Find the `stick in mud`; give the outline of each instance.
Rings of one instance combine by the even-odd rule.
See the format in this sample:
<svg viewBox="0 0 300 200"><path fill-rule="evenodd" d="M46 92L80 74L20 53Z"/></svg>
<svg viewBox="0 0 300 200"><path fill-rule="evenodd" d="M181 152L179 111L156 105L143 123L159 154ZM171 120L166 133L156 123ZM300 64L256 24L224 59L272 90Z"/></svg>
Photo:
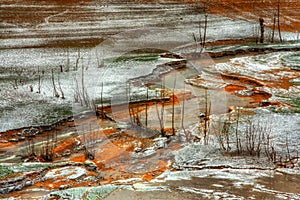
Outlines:
<svg viewBox="0 0 300 200"><path fill-rule="evenodd" d="M207 145L208 143L209 126L209 123L211 111L211 104L210 100L208 103L208 97L207 88L205 88L205 110L204 127L204 144Z"/></svg>
<svg viewBox="0 0 300 200"><path fill-rule="evenodd" d="M274 43L275 27L276 27L276 17L274 13L273 20L273 25L272 30L271 43Z"/></svg>
<svg viewBox="0 0 300 200"><path fill-rule="evenodd" d="M145 126L147 129L148 125L148 108L149 94L148 87L147 85L146 94L146 98L145 113Z"/></svg>
<svg viewBox="0 0 300 200"><path fill-rule="evenodd" d="M163 137L167 136L165 135L164 124L164 116L163 118L164 112L164 98L163 100L164 94L164 88L163 83L164 85L164 80L163 78L161 85L160 95L161 109L159 113L158 104L157 100L156 102L156 109L157 115L159 122L160 128L160 132L162 136ZM158 98L157 93L156 94L156 98Z"/></svg>
<svg viewBox="0 0 300 200"><path fill-rule="evenodd" d="M66 50L67 54L66 66L66 70L64 71L69 72L70 68L70 58L69 49Z"/></svg>
<svg viewBox="0 0 300 200"><path fill-rule="evenodd" d="M52 77L52 82L54 94L54 96L58 98L59 96L59 95L56 89L54 78L54 72L52 68L51 73L52 71L52 75L51 79Z"/></svg>
<svg viewBox="0 0 300 200"><path fill-rule="evenodd" d="M165 77L164 75L162 81L161 96L161 101L162 105L161 112L161 121L160 119L161 127L161 132L162 136L163 136L167 135L165 134L164 123L164 109L165 103L164 105L165 90Z"/></svg>
<svg viewBox="0 0 300 200"><path fill-rule="evenodd" d="M184 87L184 90L182 104L181 120L181 128L184 132L186 134L184 125L184 121L185 109L185 102L186 88L185 82L183 83Z"/></svg>
<svg viewBox="0 0 300 200"><path fill-rule="evenodd" d="M80 49L78 49L77 57L75 63L74 67L74 71L77 71L79 63L79 61L81 57L80 53Z"/></svg>
<svg viewBox="0 0 300 200"><path fill-rule="evenodd" d="M41 91L41 77L39 67L38 65L38 89L37 93L39 93L40 95Z"/></svg>
<svg viewBox="0 0 300 200"><path fill-rule="evenodd" d="M205 18L204 31L203 39L202 48L205 48L206 41L207 27L208 18L208 14L205 14Z"/></svg>
<svg viewBox="0 0 300 200"><path fill-rule="evenodd" d="M281 44L282 42L281 30L280 25L280 0L278 0L277 7L277 13L278 15L277 17L278 31Z"/></svg>
<svg viewBox="0 0 300 200"><path fill-rule="evenodd" d="M260 43L264 43L264 19L263 18L259 18L260 28L260 34L261 32L260 37Z"/></svg>
<svg viewBox="0 0 300 200"><path fill-rule="evenodd" d="M104 115L104 111L103 98L103 81L102 79L101 88L101 94L100 98L101 108L101 114L103 118Z"/></svg>
<svg viewBox="0 0 300 200"><path fill-rule="evenodd" d="M172 94L172 133L174 137L175 133L175 125L174 127L175 119L175 92L174 92L176 85L176 81L177 77L175 72L174 82Z"/></svg>
<svg viewBox="0 0 300 200"><path fill-rule="evenodd" d="M64 93L62 89L60 81L60 76L58 72L58 78L57 76L58 80L58 83L59 89L61 93L61 98L64 99L65 99Z"/></svg>
<svg viewBox="0 0 300 200"><path fill-rule="evenodd" d="M86 106L87 104L87 102L85 97L85 93L84 78L84 68L82 64L82 69L81 78L82 86L81 84L82 88L82 97L83 101L85 104Z"/></svg>
<svg viewBox="0 0 300 200"><path fill-rule="evenodd" d="M203 39L202 38L202 34L201 27L202 29L201 24L201 20L199 20L199 36L200 44L202 44Z"/></svg>
<svg viewBox="0 0 300 200"><path fill-rule="evenodd" d="M82 98L81 98L79 86L78 81L76 77L76 75L74 75L74 79L76 87L74 93L74 100L76 103L80 102L81 107L83 105Z"/></svg>
<svg viewBox="0 0 300 200"><path fill-rule="evenodd" d="M134 117L132 116L131 101L131 93L130 95L131 89L130 82L128 82L127 92L128 102L128 109L131 125L134 123Z"/></svg>
<svg viewBox="0 0 300 200"><path fill-rule="evenodd" d="M239 137L239 132L238 128L239 130L240 115L240 109L238 106L237 110L237 114L236 127L235 133L236 139L236 146L238 155L240 155L241 151L242 153L241 141Z"/></svg>

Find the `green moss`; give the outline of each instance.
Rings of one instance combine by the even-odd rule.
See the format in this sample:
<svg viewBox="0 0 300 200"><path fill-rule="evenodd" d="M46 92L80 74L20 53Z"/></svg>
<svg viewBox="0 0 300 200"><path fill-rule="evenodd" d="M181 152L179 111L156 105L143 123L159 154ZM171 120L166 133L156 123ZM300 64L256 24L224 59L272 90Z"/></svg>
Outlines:
<svg viewBox="0 0 300 200"><path fill-rule="evenodd" d="M36 110L41 111L41 113L36 116L32 117L31 121L33 126L38 126L42 124L45 125L49 125L58 121L69 117L73 115L72 108L70 105L63 104L59 105L54 105L50 103L46 102L47 103L37 103L36 106ZM42 111L43 107L45 109Z"/></svg>
<svg viewBox="0 0 300 200"><path fill-rule="evenodd" d="M60 107L55 107L53 110L54 113L57 113L58 116L71 116L73 114L72 111L71 107L67 106L60 106L62 107L58 106Z"/></svg>
<svg viewBox="0 0 300 200"><path fill-rule="evenodd" d="M278 113L300 113L300 97L286 98L288 97L281 97L283 102L287 103L287 104L291 105L291 108L289 109L280 109L280 110L275 106L270 106L269 109L270 111Z"/></svg>
<svg viewBox="0 0 300 200"><path fill-rule="evenodd" d="M117 58L113 59L113 62L119 62L134 61L145 62L150 61L154 61L158 59L159 57L159 55L155 54L144 54L140 55L123 55Z"/></svg>
<svg viewBox="0 0 300 200"><path fill-rule="evenodd" d="M107 105L111 104L111 100L109 99L103 99L102 102L104 106ZM96 98L95 100L94 98L95 103L99 106L101 105L101 99L100 98Z"/></svg>
<svg viewBox="0 0 300 200"><path fill-rule="evenodd" d="M300 85L300 78L297 78L295 79L288 81L293 85Z"/></svg>
<svg viewBox="0 0 300 200"><path fill-rule="evenodd" d="M293 112L298 113L300 113L300 97L295 97L297 98L293 98L291 101L292 106L293 104Z"/></svg>
<svg viewBox="0 0 300 200"><path fill-rule="evenodd" d="M0 165L0 179L1 179L13 173L14 172L10 169L8 168L10 167Z"/></svg>
<svg viewBox="0 0 300 200"><path fill-rule="evenodd" d="M23 82L27 82L31 79L28 77L24 76L20 76L12 74L7 74L9 75L1 76L0 77L0 82L13 82L13 84L16 80L18 84L25 83Z"/></svg>

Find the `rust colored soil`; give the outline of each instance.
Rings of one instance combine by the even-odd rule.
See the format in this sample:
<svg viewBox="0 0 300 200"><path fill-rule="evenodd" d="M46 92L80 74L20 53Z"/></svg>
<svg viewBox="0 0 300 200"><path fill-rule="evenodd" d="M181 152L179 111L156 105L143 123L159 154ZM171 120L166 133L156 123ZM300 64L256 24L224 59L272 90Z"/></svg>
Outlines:
<svg viewBox="0 0 300 200"><path fill-rule="evenodd" d="M259 20L257 19L261 17L265 19L265 23L270 27L274 26L273 25L273 21L274 15L277 15L278 0L253 1L247 0L214 0L210 10L213 13L225 15L232 18L242 18L244 17L248 19ZM300 30L300 1L296 0L280 0L280 25L281 30L296 32Z"/></svg>
<svg viewBox="0 0 300 200"><path fill-rule="evenodd" d="M86 160L85 155L80 155L75 157L74 157L70 159L70 161L77 162L79 162L84 163Z"/></svg>
<svg viewBox="0 0 300 200"><path fill-rule="evenodd" d="M225 87L225 91L232 93L236 91L243 90L247 89L248 88L244 86L229 84L231 85L228 85Z"/></svg>
<svg viewBox="0 0 300 200"><path fill-rule="evenodd" d="M2 143L0 141L0 149L7 147L11 147L13 145L12 142Z"/></svg>
<svg viewBox="0 0 300 200"><path fill-rule="evenodd" d="M144 181L149 181L153 179L154 178L154 174L153 176L152 172L148 172L150 173L146 173L142 178Z"/></svg>
<svg viewBox="0 0 300 200"><path fill-rule="evenodd" d="M280 30L295 32L299 32L300 28L300 0L265 0L261 1L255 0L209 0L211 1L203 0L174 0L172 1L191 3L195 5L195 7L200 9L200 12L204 6L210 13L226 16L230 18L246 20L254 20L258 22L259 18L263 18L265 20L265 24L270 27L273 27L273 18L278 16L278 2L280 2L279 7ZM275 29L278 29L277 20ZM154 1L152 0L146 0L149 1Z"/></svg>
<svg viewBox="0 0 300 200"><path fill-rule="evenodd" d="M272 97L272 96L273 95L266 92L262 91L255 91L253 95L250 97L253 99L253 103L259 103L265 100L267 100Z"/></svg>
<svg viewBox="0 0 300 200"><path fill-rule="evenodd" d="M71 139L68 139L63 142L57 146L54 150L54 154L57 153L62 153L66 150L69 149L73 149L74 146L76 146L76 142L74 138L69 138Z"/></svg>
<svg viewBox="0 0 300 200"><path fill-rule="evenodd" d="M265 81L265 84L273 88L282 88L286 90L288 90L292 84L289 82L292 80L300 77L300 72L295 70L292 70L288 68L284 68L284 69L281 68L279 69L266 70L262 73L269 74L289 74L287 75L281 76L280 79L276 79L271 81Z"/></svg>

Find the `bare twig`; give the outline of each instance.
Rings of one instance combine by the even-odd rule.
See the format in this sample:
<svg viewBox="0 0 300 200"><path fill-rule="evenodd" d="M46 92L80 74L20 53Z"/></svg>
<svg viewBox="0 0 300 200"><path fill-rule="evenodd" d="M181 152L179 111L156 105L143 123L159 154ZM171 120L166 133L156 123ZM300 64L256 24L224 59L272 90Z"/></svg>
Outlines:
<svg viewBox="0 0 300 200"><path fill-rule="evenodd" d="M176 85L176 81L177 77L175 73L174 82L172 93L172 134L175 135L175 124L174 126L175 120L175 92L174 92Z"/></svg>
<svg viewBox="0 0 300 200"><path fill-rule="evenodd" d="M59 95L56 89L54 78L54 74L53 69L51 70L52 74L52 82L54 94L54 96L58 98L59 96Z"/></svg>
<svg viewBox="0 0 300 200"><path fill-rule="evenodd" d="M281 30L280 25L280 0L278 0L277 5L277 14L278 14L277 19L278 31L281 44L282 42Z"/></svg>
<svg viewBox="0 0 300 200"><path fill-rule="evenodd" d="M61 93L61 98L64 99L65 99L64 93L62 89L60 81L60 76L58 72L58 83L59 89Z"/></svg>

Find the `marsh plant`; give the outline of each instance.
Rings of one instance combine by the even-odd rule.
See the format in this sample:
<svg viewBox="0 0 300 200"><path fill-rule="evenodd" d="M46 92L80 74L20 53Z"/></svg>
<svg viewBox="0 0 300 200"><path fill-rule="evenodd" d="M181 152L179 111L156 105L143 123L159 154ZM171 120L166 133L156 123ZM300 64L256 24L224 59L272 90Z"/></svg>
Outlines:
<svg viewBox="0 0 300 200"><path fill-rule="evenodd" d="M220 147L222 151L238 155L247 155L260 157L264 146L268 141L267 139L270 135L272 131L271 124L267 122L263 122L259 120L247 119L242 119L240 107L233 113L229 113L224 119L220 119L216 122L212 123L213 131L214 132Z"/></svg>
<svg viewBox="0 0 300 200"><path fill-rule="evenodd" d="M26 162L39 161L45 162L49 162L53 161L55 148L57 145L57 134L56 132L52 134L49 134L44 138L43 142L36 142L35 135L26 135L26 140L25 147L19 156Z"/></svg>
<svg viewBox="0 0 300 200"><path fill-rule="evenodd" d="M82 139L84 145L84 155L86 159L93 160L95 159L96 149L97 149L96 147L97 143L101 142L101 139L102 135L100 129L99 131L97 125L95 130L95 127L93 130L92 125L93 124L90 124L86 126L83 126L82 135L81 139Z"/></svg>
<svg viewBox="0 0 300 200"><path fill-rule="evenodd" d="M48 133L46 141L44 141L40 149L39 154L41 160L44 161L49 162L53 161L55 147L57 146L57 134L56 132L50 136Z"/></svg>
<svg viewBox="0 0 300 200"><path fill-rule="evenodd" d="M277 138L273 135L274 131L272 128L272 120L270 119L266 120L249 118L249 115L245 120L245 116L242 116L240 108L237 109L237 110L224 116L218 118L218 119L211 122L211 132L213 133L217 140L221 151L225 153L230 155L245 156L255 156L259 158L263 156L268 158L272 162L279 166L287 166L288 164L293 165L293 163L297 162L299 158L298 151L290 151L290 144L288 135L286 132L285 145L284 143L285 149L279 149L276 143L278 140L282 140L285 138Z"/></svg>

